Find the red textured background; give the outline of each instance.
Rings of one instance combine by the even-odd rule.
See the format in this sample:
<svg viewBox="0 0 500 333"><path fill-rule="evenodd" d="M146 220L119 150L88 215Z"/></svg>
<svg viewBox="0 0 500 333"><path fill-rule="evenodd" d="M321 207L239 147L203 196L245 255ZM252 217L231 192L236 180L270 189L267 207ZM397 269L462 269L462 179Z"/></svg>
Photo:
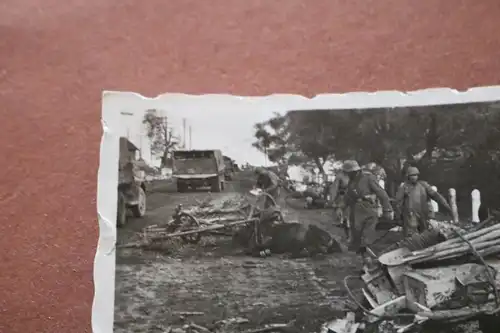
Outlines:
<svg viewBox="0 0 500 333"><path fill-rule="evenodd" d="M424 0L299 1L295 0L200 1L130 0L1 0L0 6L0 205L0 333L73 333L90 332L90 314L93 296L92 271L98 232L95 201L100 135L100 98L102 90L132 90L151 96L164 92L209 93L233 93L243 95L258 95L276 92L312 95L318 93L386 89L408 90L440 86L460 88L500 83L500 2L496 0Z"/></svg>

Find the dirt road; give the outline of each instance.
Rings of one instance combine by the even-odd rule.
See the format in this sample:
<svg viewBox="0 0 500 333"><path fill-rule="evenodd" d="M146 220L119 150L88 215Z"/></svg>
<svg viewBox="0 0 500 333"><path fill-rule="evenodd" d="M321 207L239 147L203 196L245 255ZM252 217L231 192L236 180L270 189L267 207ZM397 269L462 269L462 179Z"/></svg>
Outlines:
<svg viewBox="0 0 500 333"><path fill-rule="evenodd" d="M294 327L303 332L317 332L322 323L341 313L347 299L342 283L344 276L352 274L360 268L358 260L352 254L344 253L316 259L289 260L275 256L261 259L243 256L238 249L233 247L229 238L219 237L205 237L199 245L186 245L174 253L166 254L135 249L118 249L117 254L115 312L115 333L148 332L164 332L168 326L182 326L183 322L178 312L203 312L203 315L187 318L198 324L209 327L216 321L234 317L248 318L249 323L238 326L242 329L254 328L270 323L286 323L295 319ZM148 225L155 224L170 218L176 205L180 203L187 206L207 197L207 192L185 193L167 191L151 193L148 198L148 212L146 218L131 221L124 229L119 230L118 242L126 242L137 231ZM285 218L303 220L324 225L331 225L329 211L308 210L304 211L288 211ZM225 192L211 195L221 196L241 191L235 182L227 186ZM330 226L331 232L342 238L342 230Z"/></svg>

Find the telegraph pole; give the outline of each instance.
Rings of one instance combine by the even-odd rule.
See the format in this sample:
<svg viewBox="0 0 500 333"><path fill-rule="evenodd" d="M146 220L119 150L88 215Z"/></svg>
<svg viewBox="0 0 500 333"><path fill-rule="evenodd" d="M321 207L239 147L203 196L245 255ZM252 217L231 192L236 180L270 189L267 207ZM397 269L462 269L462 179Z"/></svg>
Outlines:
<svg viewBox="0 0 500 333"><path fill-rule="evenodd" d="M139 137L139 147L140 145L139 153L139 157L142 161L142 148L143 150L142 141L142 135L140 132Z"/></svg>
<svg viewBox="0 0 500 333"><path fill-rule="evenodd" d="M165 137L164 140L165 140L164 145L168 144L169 136L168 119L168 117L167 116L163 116L161 117L162 125ZM161 157L162 162L165 154L165 152L162 152Z"/></svg>
<svg viewBox="0 0 500 333"><path fill-rule="evenodd" d="M189 148L191 151L192 147L192 127L193 126L189 125Z"/></svg>
<svg viewBox="0 0 500 333"><path fill-rule="evenodd" d="M186 146L186 118L183 118L183 147L185 150Z"/></svg>

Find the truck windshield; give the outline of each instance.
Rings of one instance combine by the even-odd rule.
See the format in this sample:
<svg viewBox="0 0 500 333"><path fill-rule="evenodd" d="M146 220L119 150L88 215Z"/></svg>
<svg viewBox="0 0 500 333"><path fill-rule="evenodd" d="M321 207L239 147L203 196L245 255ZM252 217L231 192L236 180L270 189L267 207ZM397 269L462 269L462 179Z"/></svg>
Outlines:
<svg viewBox="0 0 500 333"><path fill-rule="evenodd" d="M180 153L178 154L174 154L174 173L179 174L208 174L217 173L217 168L215 158L213 153L200 153L194 154Z"/></svg>

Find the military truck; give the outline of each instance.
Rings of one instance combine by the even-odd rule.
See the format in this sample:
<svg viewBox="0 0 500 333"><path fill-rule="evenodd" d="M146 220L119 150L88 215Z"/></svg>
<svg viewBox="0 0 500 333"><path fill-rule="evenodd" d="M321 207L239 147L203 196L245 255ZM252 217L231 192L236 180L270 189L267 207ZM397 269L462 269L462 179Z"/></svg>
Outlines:
<svg viewBox="0 0 500 333"><path fill-rule="evenodd" d="M176 181L177 189L178 192L184 192L190 189L194 190L203 187L210 187L212 192L219 192L225 189L225 165L223 156L220 150L178 150L173 152L173 177Z"/></svg>
<svg viewBox="0 0 500 333"><path fill-rule="evenodd" d="M126 138L121 137L120 142L119 171L118 188L117 223L117 227L122 227L127 223L129 210L134 217L140 218L144 216L146 212L146 181L145 173L141 165L141 161L138 155L139 149L131 142Z"/></svg>

